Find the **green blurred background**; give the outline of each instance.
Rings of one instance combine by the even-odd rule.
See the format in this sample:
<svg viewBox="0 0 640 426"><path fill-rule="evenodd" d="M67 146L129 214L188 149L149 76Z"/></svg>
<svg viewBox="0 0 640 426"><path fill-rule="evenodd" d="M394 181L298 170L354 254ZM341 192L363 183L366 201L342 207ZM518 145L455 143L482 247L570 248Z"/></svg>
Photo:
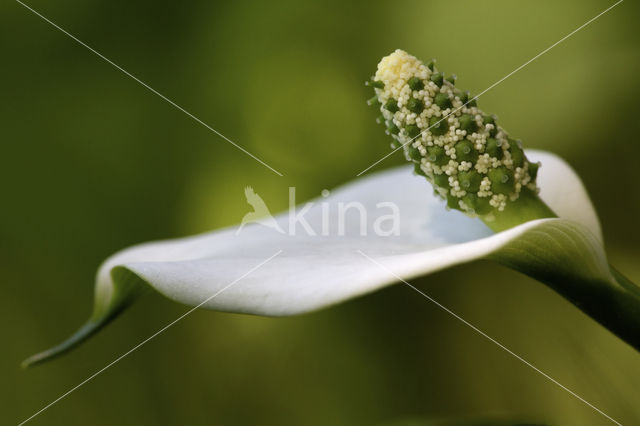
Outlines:
<svg viewBox="0 0 640 426"><path fill-rule="evenodd" d="M20 422L185 311L185 307L151 293L84 346L57 361L24 372L17 367L21 359L64 338L89 316L95 270L101 261L116 250L142 241L182 236L236 223L246 211L242 187L252 184L276 211L287 206L287 186L297 186L300 201L344 182L389 151L389 141L365 102L371 91L363 86L381 57L400 47L422 58L436 57L442 71L459 74L458 86L476 94L613 3L605 1L477 1L173 2L88 0L56 2L30 0L28 4L286 175L278 177L12 0L0 3L1 89L0 245L2 349L0 353L0 424ZM34 419L33 425L367 425L444 417L489 416L525 418L560 425L610 425L605 418L404 286L397 286L327 310L292 318L275 319L198 311ZM640 150L640 63L639 4L628 0L482 97L479 102L484 111L499 114L501 124L528 147L551 150L567 159L582 176L600 213L611 261L639 283L640 197L636 188ZM479 261L415 281L421 288L623 424L640 423L640 355L544 286L521 274ZM404 162L399 154L377 166L378 170Z"/></svg>

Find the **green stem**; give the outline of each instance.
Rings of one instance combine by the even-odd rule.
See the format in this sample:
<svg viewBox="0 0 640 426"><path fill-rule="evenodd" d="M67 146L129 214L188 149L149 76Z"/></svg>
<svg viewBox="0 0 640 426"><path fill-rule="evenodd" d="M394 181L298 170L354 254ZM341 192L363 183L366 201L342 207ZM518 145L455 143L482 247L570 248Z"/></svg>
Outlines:
<svg viewBox="0 0 640 426"><path fill-rule="evenodd" d="M640 288L610 265L610 276L606 278L585 278L578 280L571 274L553 274L549 275L536 270L528 271L530 275L546 284L592 318L628 344L640 352ZM557 217L555 213L543 202L535 192L525 188L516 201L508 203L504 211L495 213L493 220L482 218L484 223L495 232L499 232L532 220ZM528 269L524 264L516 268L522 270Z"/></svg>
<svg viewBox="0 0 640 426"><path fill-rule="evenodd" d="M618 336L640 352L640 288L610 265L611 272L616 281L620 286L619 290L611 294L607 303L611 305L606 311L608 311L607 320L607 327Z"/></svg>
<svg viewBox="0 0 640 426"><path fill-rule="evenodd" d="M558 216L539 198L537 193L525 187L522 190L517 200L508 203L503 211L499 211L492 213L493 217L489 216L481 217L484 223L491 229L496 232L500 232L532 220L547 218L554 218Z"/></svg>
<svg viewBox="0 0 640 426"><path fill-rule="evenodd" d="M604 283L600 280L587 281L589 280L577 281L573 280L569 277L547 281L551 288L567 299L581 310L614 334L640 352L640 288L619 272L614 267L610 266L612 276L610 281Z"/></svg>

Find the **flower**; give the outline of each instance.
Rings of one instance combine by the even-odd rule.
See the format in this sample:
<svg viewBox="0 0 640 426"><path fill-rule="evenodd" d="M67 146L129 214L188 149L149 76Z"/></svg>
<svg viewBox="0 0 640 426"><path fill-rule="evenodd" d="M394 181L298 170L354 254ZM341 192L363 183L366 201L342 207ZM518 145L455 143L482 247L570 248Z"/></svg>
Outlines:
<svg viewBox="0 0 640 426"><path fill-rule="evenodd" d="M495 260L544 282L637 347L638 308L640 304L637 287L613 277L616 273L610 271L602 245L602 237L597 216L579 178L564 161L552 154L539 151L527 151L529 158L545 163L538 177L542 198L561 218L531 221L499 233L492 232L485 224L458 211L447 211L439 197L426 191L427 184L413 173L409 166L372 174L336 190L309 209L306 219L310 226L319 229L323 220L322 210L327 204L331 210L339 203L356 199L371 211L382 200L395 202L401 214L399 235L384 236L371 233L361 237L358 216L346 216L345 235L287 235L259 225L246 226L238 236L235 228L228 228L192 237L144 244L126 249L107 259L99 269L96 281L94 311L88 323L62 344L25 361L25 365L37 363L64 352L100 329L132 302L140 289L150 286L167 297L181 303L215 310L272 316L293 315L320 309L379 289L397 282L396 275L406 280L482 258ZM290 217L285 213L275 217L281 227L285 229ZM384 268L372 263L362 253L380 263ZM615 311L611 318L604 314L611 309Z"/></svg>
<svg viewBox="0 0 640 426"><path fill-rule="evenodd" d="M107 259L99 269L96 280L94 307L90 320L66 341L23 362L27 366L55 357L86 339L123 311L143 288L151 287L172 300L199 308L271 316L294 315L320 309L392 284L479 259L495 260L546 284L631 345L640 350L640 289L607 263L598 217L578 176L561 158L549 153L522 149L496 122L496 118L482 113L469 95L453 89L453 78L446 79L432 64L425 65L401 50L383 59L371 84L377 92L371 102L379 106L388 132L400 143L411 165L370 175L347 185L303 208L306 229L325 229L331 213L356 200L366 212L376 212L377 206L392 203L399 215L397 232L362 233L362 216L344 215L340 233L292 233L290 212L276 216L272 227L249 225L239 233L233 227L187 238L143 244L126 249ZM432 195L423 180L417 174L427 178L434 188Z"/></svg>

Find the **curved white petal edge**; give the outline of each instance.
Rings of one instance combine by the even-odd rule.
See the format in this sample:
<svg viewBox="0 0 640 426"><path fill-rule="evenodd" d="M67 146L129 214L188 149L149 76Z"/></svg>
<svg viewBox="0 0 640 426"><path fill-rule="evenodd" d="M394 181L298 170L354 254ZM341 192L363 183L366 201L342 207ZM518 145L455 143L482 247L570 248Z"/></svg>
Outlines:
<svg viewBox="0 0 640 426"><path fill-rule="evenodd" d="M445 210L444 202L432 195L432 188L424 178L414 175L409 166L376 173L334 190L328 198L319 198L303 216L317 236L298 224L293 233L288 211L275 217L285 234L257 223L246 226L238 233L235 227L187 238L143 244L123 250L105 261L97 273L94 313L88 324L65 343L36 357L35 362L65 350L99 328L128 304L135 289L148 285L167 297L181 303L216 310L274 316L298 314L318 309L377 290L398 281L397 277L409 279L482 258L498 261L548 283L568 279L572 282L612 282L610 270L602 246L602 235L597 215L579 178L566 162L551 153L527 150L528 159L542 162L538 178L541 198L558 214L559 218L532 221L500 233L495 234L480 221L453 210ZM373 224L392 210L379 202L397 205L400 221L397 235L384 236L373 232ZM340 204L345 206L355 201L365 207L366 221L355 207L346 211L343 233L337 228ZM362 221L366 227L366 236L360 236Z"/></svg>
<svg viewBox="0 0 640 426"><path fill-rule="evenodd" d="M329 197L317 200L304 217L316 235L312 235L299 223L292 236L288 212L276 217L282 229L289 231L286 235L258 224L247 226L236 236L236 227L184 239L146 244L125 250L108 259L99 269L97 287L98 302L108 304L113 291L111 271L116 265L128 269L161 293L174 300L192 306L198 305L280 250L280 254L201 306L209 309L265 315L293 315L320 308L373 291L397 281L395 277L363 256L360 251L382 263L400 277L407 279L488 256L508 243L552 220L533 221L496 235L479 220L470 218L459 212L446 210L442 201L435 197L429 184L424 178L413 175L410 167L401 167L369 176L334 191ZM542 198L560 216L589 229L597 239L601 241L601 231L595 211L579 178L565 162L556 156L545 152L530 151L526 153L532 161L542 161L539 177ZM392 210L376 204L390 201L399 208L399 236L377 236L372 228L374 221ZM359 202L366 207L366 222L354 207L344 215L344 233L337 229L339 203ZM322 219L329 223L329 232L322 233ZM365 237L360 234L362 223L367 226Z"/></svg>

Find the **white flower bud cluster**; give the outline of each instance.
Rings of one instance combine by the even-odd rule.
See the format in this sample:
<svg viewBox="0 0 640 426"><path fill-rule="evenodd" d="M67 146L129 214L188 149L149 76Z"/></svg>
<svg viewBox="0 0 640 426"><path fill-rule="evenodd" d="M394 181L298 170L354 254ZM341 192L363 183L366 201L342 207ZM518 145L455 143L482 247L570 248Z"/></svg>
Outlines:
<svg viewBox="0 0 640 426"><path fill-rule="evenodd" d="M472 215L488 215L495 209L501 212L509 202L517 199L522 189L526 187L534 191L538 191L535 181L538 165L528 162L519 142L509 138L505 131L496 124L495 117L486 115L478 108L474 99L454 87L455 77L445 78L432 63L427 65L402 50L397 50L381 60L371 83L377 93L372 101L379 105L388 131L403 148L407 159L415 163L417 173L426 177L433 185L436 193L447 201L448 206Z"/></svg>

